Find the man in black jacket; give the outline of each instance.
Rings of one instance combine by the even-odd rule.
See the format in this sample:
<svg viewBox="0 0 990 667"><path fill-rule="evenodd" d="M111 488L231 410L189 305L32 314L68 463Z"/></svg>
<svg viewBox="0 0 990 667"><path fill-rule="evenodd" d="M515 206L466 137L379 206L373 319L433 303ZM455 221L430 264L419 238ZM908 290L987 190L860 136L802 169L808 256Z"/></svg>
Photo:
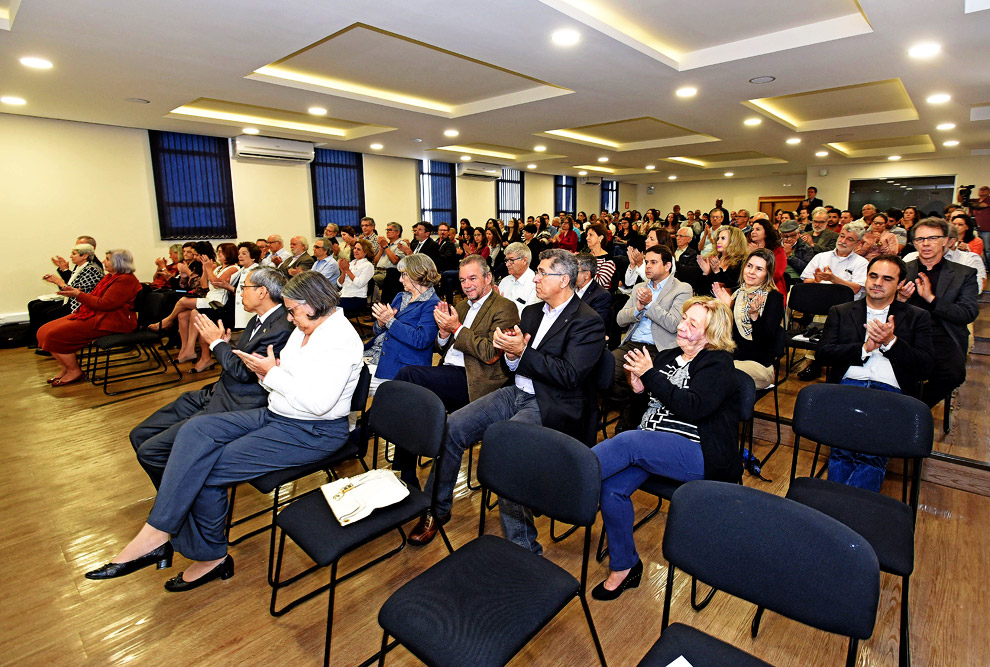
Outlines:
<svg viewBox="0 0 990 667"><path fill-rule="evenodd" d="M197 315L196 324L201 336L223 368L217 381L200 389L186 392L171 403L159 409L132 430L129 437L141 464L157 489L179 430L191 417L202 414L244 410L267 406L268 393L259 383L257 377L234 353L230 342L230 330L226 332L203 315ZM287 281L285 275L273 268L262 267L250 273L245 279L242 298L245 310L254 314L241 335L236 348L246 353L263 352L271 345L278 356L294 328L282 304L281 291Z"/></svg>
<svg viewBox="0 0 990 667"><path fill-rule="evenodd" d="M935 353L933 349L931 319L926 311L897 300L898 286L905 278L908 269L897 255L880 255L870 262L867 271L865 298L835 306L830 309L816 356L823 364L830 366L829 381L918 396L921 390L921 384L930 374L935 364ZM887 463L886 457L861 454L833 447L829 462L829 480L876 491L880 491Z"/></svg>
<svg viewBox="0 0 990 667"><path fill-rule="evenodd" d="M612 301L612 295L598 284L594 279L597 269L597 263L595 257L589 253L581 253L577 255L579 267L576 288L576 295L600 315L608 331Z"/></svg>
<svg viewBox="0 0 990 667"><path fill-rule="evenodd" d="M523 310L520 324L508 331L495 330L494 347L503 351L508 370L515 372L514 384L487 394L450 415L446 439L439 469L435 468L425 490L430 493L434 482L438 484L436 513L424 516L408 538L411 544L424 544L432 540L439 528L449 520L453 491L465 449L481 439L488 426L499 421L514 420L543 425L585 441L589 439L588 416L594 413L590 403L595 399L593 372L605 349L605 328L600 316L573 293L579 268L576 257L568 251L556 249L543 252L535 279L537 294L543 303L533 304ZM542 553L531 511L504 498L499 498L503 534L508 539L536 553Z"/></svg>
<svg viewBox="0 0 990 667"><path fill-rule="evenodd" d="M424 221L415 224L413 228L414 241L410 244L406 244L403 240L403 250L408 250L407 254L424 254L431 258L439 272L441 264L441 260L440 245L431 238L432 228L432 224L428 222Z"/></svg>

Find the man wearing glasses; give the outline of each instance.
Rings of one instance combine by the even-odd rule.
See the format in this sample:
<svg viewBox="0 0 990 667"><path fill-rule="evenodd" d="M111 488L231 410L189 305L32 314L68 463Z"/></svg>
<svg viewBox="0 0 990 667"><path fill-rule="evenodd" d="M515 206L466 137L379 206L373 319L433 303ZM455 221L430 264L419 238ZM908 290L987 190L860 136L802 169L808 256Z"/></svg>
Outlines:
<svg viewBox="0 0 990 667"><path fill-rule="evenodd" d="M513 242L505 250L505 264L509 274L499 284L497 289L498 293L513 302L516 306L520 317L525 307L538 302L534 280L535 272L530 268L531 260L531 251L527 244L520 242Z"/></svg>
<svg viewBox="0 0 990 667"><path fill-rule="evenodd" d="M978 315L978 292L976 270L945 259L949 223L940 218L929 217L913 226L914 244L919 257L907 263L906 279L898 290L898 299L926 310L932 318L932 336L935 353L935 369L923 389L921 398L932 407L944 399L949 400L950 393L965 381L966 371L965 366L969 332L967 327Z"/></svg>
<svg viewBox="0 0 990 667"><path fill-rule="evenodd" d="M535 279L537 295L543 304L533 304L524 309L520 324L508 330L494 329L493 346L502 352L508 370L515 373L514 384L497 389L451 414L448 421L448 434L435 476L437 499L436 515L426 514L413 532L419 544L425 544L450 517L452 497L464 450L481 439L486 429L495 422L511 420L542 425L576 437L589 445L595 443L592 402L596 399L593 372L605 349L605 326L598 314L574 294L578 271L578 261L572 253L560 248L542 252ZM503 534L507 539L538 554L542 553L531 510L500 497L499 502ZM510 244L507 255L515 255Z"/></svg>

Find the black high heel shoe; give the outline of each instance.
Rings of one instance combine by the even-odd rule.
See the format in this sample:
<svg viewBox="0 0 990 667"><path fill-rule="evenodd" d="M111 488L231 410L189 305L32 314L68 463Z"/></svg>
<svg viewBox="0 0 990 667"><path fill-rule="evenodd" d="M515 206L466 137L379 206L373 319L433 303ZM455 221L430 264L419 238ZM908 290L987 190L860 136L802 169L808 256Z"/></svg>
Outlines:
<svg viewBox="0 0 990 667"><path fill-rule="evenodd" d="M110 562L95 570L87 572L84 576L88 579L97 580L110 579L125 576L150 565L157 564L157 569L171 568L174 552L171 542L165 542L164 544L142 556L131 561L120 563Z"/></svg>
<svg viewBox="0 0 990 667"><path fill-rule="evenodd" d="M642 578L643 570L643 564L640 559L630 570L626 577L619 586L612 590L606 589L604 581L595 587L592 591L592 597L598 600L610 601L618 598L624 590L638 587Z"/></svg>
<svg viewBox="0 0 990 667"><path fill-rule="evenodd" d="M230 579L234 574L234 562L231 556L228 554L223 561L211 570L201 577L192 581L188 582L183 579L182 573L175 577L168 580L164 586L165 590L169 592L183 592L194 589L217 578L224 580Z"/></svg>

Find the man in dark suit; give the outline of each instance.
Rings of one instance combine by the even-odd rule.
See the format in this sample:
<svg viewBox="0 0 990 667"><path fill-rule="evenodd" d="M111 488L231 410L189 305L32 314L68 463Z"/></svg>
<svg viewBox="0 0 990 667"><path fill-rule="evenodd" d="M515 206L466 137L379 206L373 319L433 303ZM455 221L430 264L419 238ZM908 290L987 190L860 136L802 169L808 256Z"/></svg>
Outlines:
<svg viewBox="0 0 990 667"><path fill-rule="evenodd" d="M406 254L424 254L431 258L439 272L441 264L441 260L440 245L431 238L432 226L429 222L424 221L415 224L413 228L414 239L411 244L403 244L408 251Z"/></svg>
<svg viewBox="0 0 990 667"><path fill-rule="evenodd" d="M676 249L673 254L675 259L675 275L677 279L689 285L693 284L694 280L702 273L697 261L698 253L697 249L691 246L694 236L693 227L685 226L677 230L675 235Z"/></svg>
<svg viewBox="0 0 990 667"><path fill-rule="evenodd" d="M129 437L141 464L157 489L180 427L195 415L244 410L267 406L268 393L258 382L257 376L236 356L230 343L230 330L225 331L200 314L196 320L196 327L224 370L217 381L200 389L186 392L171 403L158 410L132 430ZM265 352L270 344L276 355L281 351L294 328L288 320L282 302L281 291L287 281L284 275L274 268L262 267L250 273L245 280L242 296L244 309L254 314L242 333L237 348L246 353Z"/></svg>
<svg viewBox="0 0 990 667"><path fill-rule="evenodd" d="M581 253L577 255L579 267L576 289L577 296L599 314L608 329L611 317L612 295L598 284L594 279L597 269L597 262L594 256L589 253Z"/></svg>
<svg viewBox="0 0 990 667"><path fill-rule="evenodd" d="M919 258L907 263L906 278L897 299L926 310L932 318L932 336L935 353L935 368L923 389L921 399L932 408L943 399L948 400L951 392L965 381L966 373L965 367L969 333L968 327L978 316L978 289L975 269L948 260L944 257L948 233L948 224L943 218L925 218L913 228L915 246Z"/></svg>
<svg viewBox="0 0 990 667"><path fill-rule="evenodd" d="M557 249L543 252L535 280L537 294L544 303L531 305L523 310L520 325L508 330L495 329L493 347L503 351L508 370L515 372L514 384L488 394L452 414L448 421L448 435L436 474L437 494L436 516L427 513L413 532L420 544L430 541L440 526L448 521L453 491L464 450L481 439L488 426L504 420L513 420L542 425L585 440L588 432L587 416L592 414L591 403L595 397L595 388L591 379L595 368L605 349L605 327L600 317L573 293L579 268L576 257L568 251ZM542 553L531 511L504 498L499 498L503 534L508 539L536 553Z"/></svg>
<svg viewBox="0 0 990 667"><path fill-rule="evenodd" d="M841 304L830 309L816 356L824 365L830 366L829 381L918 396L922 383L931 373L935 363L935 353L933 349L931 319L926 311L897 300L898 285L903 282L908 269L897 255L880 255L871 261L867 269L866 294L864 299ZM829 480L875 491L880 491L888 458L833 448L829 461Z"/></svg>
<svg viewBox="0 0 990 667"><path fill-rule="evenodd" d="M823 207L823 201L817 197L817 189L814 185L807 188L807 199L800 202L796 210L799 212L806 209L810 217L816 208Z"/></svg>
<svg viewBox="0 0 990 667"><path fill-rule="evenodd" d="M303 271L310 270L314 264L315 260L312 256L308 254L308 242L306 238L299 236L290 238L290 248L292 256L279 264L278 269L284 275L288 278L293 277Z"/></svg>

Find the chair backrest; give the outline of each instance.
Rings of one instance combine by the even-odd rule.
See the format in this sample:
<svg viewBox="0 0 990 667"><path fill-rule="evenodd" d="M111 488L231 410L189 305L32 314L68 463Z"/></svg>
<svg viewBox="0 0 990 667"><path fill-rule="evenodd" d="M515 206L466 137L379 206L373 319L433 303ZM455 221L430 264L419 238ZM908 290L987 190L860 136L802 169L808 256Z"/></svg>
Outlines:
<svg viewBox="0 0 990 667"><path fill-rule="evenodd" d="M739 422L748 422L753 419L754 415L756 398L756 392L755 383L752 377L739 369L734 369L734 377L739 389Z"/></svg>
<svg viewBox="0 0 990 667"><path fill-rule="evenodd" d="M815 384L804 387L798 394L794 408L792 429L797 436L808 438L815 442L866 454L904 458L926 457L931 453L934 439L934 425L931 410L918 399L897 393L855 386L832 384Z"/></svg>
<svg viewBox="0 0 990 667"><path fill-rule="evenodd" d="M612 353L607 346L604 346L593 371L593 380L598 391L604 392L610 389L613 381L615 365L615 359Z"/></svg>
<svg viewBox="0 0 990 667"><path fill-rule="evenodd" d="M871 545L853 530L825 514L794 501L741 485L703 480L686 483L673 494L663 538L663 554L669 563L714 587L792 619L823 630L862 640L872 635L878 607L880 578L878 560Z"/></svg>
<svg viewBox="0 0 990 667"><path fill-rule="evenodd" d="M500 496L521 504L549 517L573 525L588 526L595 522L598 509L601 481L600 465L597 456L583 443L563 433L541 426L505 420L490 426L485 432L478 465L478 478L483 485Z"/></svg>
<svg viewBox="0 0 990 667"><path fill-rule="evenodd" d="M418 456L433 458L438 455L446 433L446 412L442 401L429 389L407 382L392 380L380 385L376 393L373 407L370 411L369 426L374 433L397 446Z"/></svg>
<svg viewBox="0 0 990 667"><path fill-rule="evenodd" d="M366 407L370 391L371 373L367 364L362 364L358 381L352 396L350 408L352 412L363 412Z"/></svg>
<svg viewBox="0 0 990 667"><path fill-rule="evenodd" d="M843 285L827 283L800 283L794 285L791 289L788 300L788 308L805 314L816 315L827 315L832 306L847 302L852 301L855 295L851 289Z"/></svg>
<svg viewBox="0 0 990 667"><path fill-rule="evenodd" d="M787 332L783 326L778 326L775 332L774 339L774 359L777 363L786 354L787 344Z"/></svg>
<svg viewBox="0 0 990 667"><path fill-rule="evenodd" d="M168 313L164 312L167 294L151 290L145 285L135 298L134 305L137 316L138 327L142 329L146 328L151 324L162 321Z"/></svg>

